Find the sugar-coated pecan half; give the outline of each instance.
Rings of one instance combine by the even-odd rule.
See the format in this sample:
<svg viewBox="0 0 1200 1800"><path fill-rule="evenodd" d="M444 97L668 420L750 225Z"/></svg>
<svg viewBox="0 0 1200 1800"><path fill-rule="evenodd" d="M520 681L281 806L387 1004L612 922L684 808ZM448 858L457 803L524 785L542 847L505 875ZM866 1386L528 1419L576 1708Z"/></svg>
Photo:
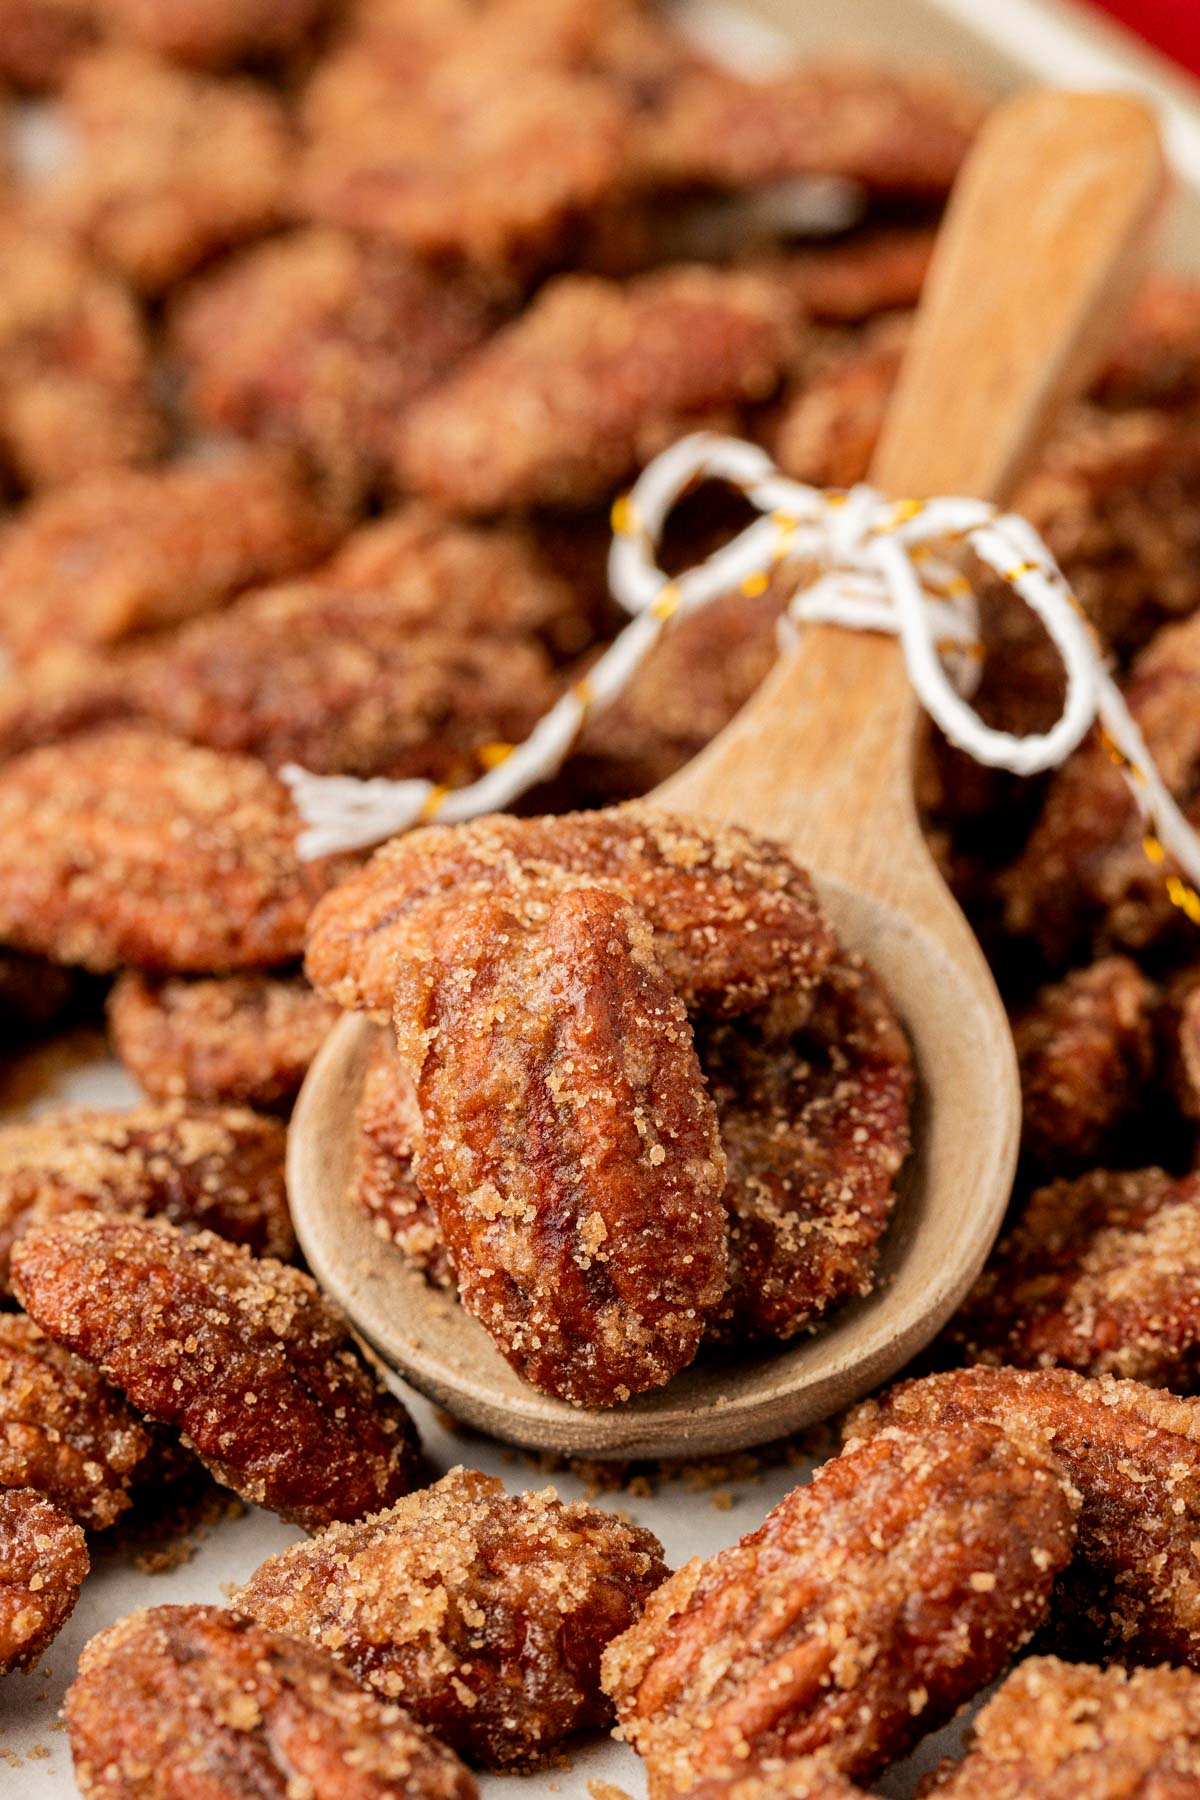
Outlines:
<svg viewBox="0 0 1200 1800"><path fill-rule="evenodd" d="M91 734L29 752L0 768L0 937L17 947L105 973L127 963L159 973L209 973L282 964L299 955L311 907L335 871L327 862L301 863L294 844L301 823L285 787L255 759L186 745L162 733L124 729Z"/></svg>
<svg viewBox="0 0 1200 1800"><path fill-rule="evenodd" d="M583 1503L563 1504L552 1489L509 1496L497 1479L457 1467L433 1486L354 1526L336 1526L267 1560L236 1595L236 1604L268 1626L307 1638L345 1663L369 1688L402 1704L467 1759L495 1770L539 1766L575 1731L607 1725L612 1707L599 1687L600 1656L605 1645L635 1621L647 1596L667 1577L660 1544L650 1532Z"/></svg>
<svg viewBox="0 0 1200 1800"><path fill-rule="evenodd" d="M961 1761L945 1764L923 1792L931 1800L1073 1800L1183 1800L1200 1779L1200 1678L1190 1670L1165 1667L1130 1671L1117 1667L1103 1669L1040 1656L1027 1659L1010 1675L976 1718L967 1754Z"/></svg>
<svg viewBox="0 0 1200 1800"><path fill-rule="evenodd" d="M188 1237L171 1225L84 1215L33 1230L21 1240L13 1257L13 1277L21 1302L47 1334L93 1364L149 1418L179 1428L216 1478L243 1496L310 1528L375 1511L410 1490L417 1470L417 1440L409 1415L360 1356L344 1323L306 1274L271 1259L258 1259L208 1232Z"/></svg>
<svg viewBox="0 0 1200 1800"><path fill-rule="evenodd" d="M583 885L607 888L630 900L650 922L665 972L689 1011L732 1016L783 993L796 999L811 990L836 949L832 929L820 910L810 879L779 846L732 827L679 818L649 807L632 805L610 810L526 819L494 814L460 827L431 827L401 836L382 848L360 872L340 885L315 912L310 929L306 968L316 988L342 1004L390 1016L397 959L419 954L440 914L474 900L493 900L533 919L543 916L556 888Z"/></svg>
<svg viewBox="0 0 1200 1800"><path fill-rule="evenodd" d="M1136 1663L1177 1662L1200 1668L1200 1578L1194 1546L1200 1535L1200 1403L1125 1380L1087 1377L1062 1369L1029 1371L981 1366L903 1383L853 1412L846 1429L851 1442L893 1426L934 1426L954 1432L971 1430L980 1420L998 1425L1020 1445L1054 1459L1082 1497L1077 1555L1056 1589L1051 1626L1067 1654L1089 1657L1111 1655Z"/></svg>
<svg viewBox="0 0 1200 1800"><path fill-rule="evenodd" d="M654 1800L679 1792L736 1762L822 1753L839 1772L865 1780L902 1754L996 1676L1044 1619L1056 1572L1066 1564L1074 1542L1076 1497L1047 1459L1022 1452L992 1426L954 1429L895 1429L824 1464L810 1483L782 1500L759 1529L705 1563L695 1558L654 1593L638 1623L606 1651L602 1673L624 1734L645 1759Z"/></svg>
<svg viewBox="0 0 1200 1800"><path fill-rule="evenodd" d="M507 1359L533 1386L581 1405L608 1406L663 1383L693 1358L726 1279L725 1159L686 1013L667 977L645 916L611 890L579 886L554 894L543 922L528 926L502 903L486 901L447 911L423 956L397 964L394 1012L397 1042L419 1106L423 1132L414 1165L418 1183L432 1204L463 1303L486 1327Z"/></svg>
<svg viewBox="0 0 1200 1800"><path fill-rule="evenodd" d="M73 1610L90 1565L82 1529L66 1513L33 1489L4 1487L0 1489L0 1672L30 1667L57 1634Z"/></svg>
<svg viewBox="0 0 1200 1800"><path fill-rule="evenodd" d="M726 1159L730 1244L729 1285L716 1315L719 1334L740 1341L747 1333L791 1337L837 1301L870 1291L879 1244L895 1200L897 1175L909 1148L909 1116L914 1077L910 1048L882 985L862 959L842 952L828 966L812 1000L804 999L795 1022L789 1000L736 1020L697 1023L697 1050L716 1107Z"/></svg>
<svg viewBox="0 0 1200 1800"><path fill-rule="evenodd" d="M113 1045L121 1061L152 1099L255 1107L270 1111L286 1111L297 1093L309 1065L338 1014L335 1008L315 994L299 974L248 973L210 978L150 977L131 970L119 977L108 999L108 1026ZM272 1254L286 1254L277 1245L267 1244Z"/></svg>
<svg viewBox="0 0 1200 1800"><path fill-rule="evenodd" d="M1115 955L1070 973L1062 981L1043 987L1013 1021L1023 1097L1023 1147L1042 1166L1051 1170L1081 1166L1101 1157L1140 1100L1154 1062L1153 1022L1154 988L1130 959Z"/></svg>
<svg viewBox="0 0 1200 1800"><path fill-rule="evenodd" d="M1001 1240L966 1302L948 1328L948 1336L969 1361L1034 1367L1065 1366L1086 1374L1123 1376L1185 1392L1193 1391L1200 1368L1200 1176L1172 1177L1157 1167L1131 1171L1094 1171L1077 1179L1056 1181L1034 1192L1011 1231Z"/></svg>
<svg viewBox="0 0 1200 1800"><path fill-rule="evenodd" d="M159 1606L128 1615L89 1642L64 1705L77 1783L88 1800L257 1800L476 1800L476 1783L455 1756L396 1705L366 1691L322 1652L294 1638L264 1630L249 1619L219 1607Z"/></svg>
<svg viewBox="0 0 1200 1800"><path fill-rule="evenodd" d="M134 1218L161 1217L187 1229L208 1229L257 1251L288 1259L296 1251L284 1184L285 1131L280 1123L239 1107L202 1107L172 1102L135 1108L127 1112L67 1109L27 1122L0 1127L0 1291L6 1291L13 1246L27 1229L80 1209Z"/></svg>
<svg viewBox="0 0 1200 1800"><path fill-rule="evenodd" d="M109 1526L129 1507L131 1487L157 1467L153 1432L89 1363L47 1338L27 1316L0 1312L0 1488L27 1487L36 1490L91 1531Z"/></svg>

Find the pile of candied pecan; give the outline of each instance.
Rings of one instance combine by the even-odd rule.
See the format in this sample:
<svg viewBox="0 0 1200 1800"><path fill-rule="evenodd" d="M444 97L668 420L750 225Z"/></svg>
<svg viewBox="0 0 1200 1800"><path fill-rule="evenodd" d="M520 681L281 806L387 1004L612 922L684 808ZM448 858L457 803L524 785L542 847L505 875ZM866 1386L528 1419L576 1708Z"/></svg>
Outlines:
<svg viewBox="0 0 1200 1800"><path fill-rule="evenodd" d="M651 0L0 0L0 1050L14 1070L30 1042L96 1016L145 1099L126 1113L76 1110L0 1127L0 1670L28 1668L71 1614L96 1540L119 1543L139 1509L210 1480L311 1534L258 1569L227 1606L158 1607L122 1620L88 1645L65 1709L81 1791L107 1800L473 1800L473 1773L542 1767L577 1733L614 1726L645 1762L654 1800L848 1800L997 1679L966 1751L929 1790L961 1800L1185 1800L1200 1788L1200 939L1144 845L1126 786L1097 739L1046 780L1021 785L928 742L918 775L932 843L983 939L1014 1019L1026 1108L1013 1216L987 1270L920 1370L846 1421L844 1448L735 1547L671 1574L653 1534L599 1508L423 1465L414 1425L297 1259L283 1176L288 1114L308 1065L342 1006L381 1021L356 1122L355 1197L399 1255L460 1296L527 1381L579 1404L608 1407L749 1340L789 1340L872 1283L908 1142L912 1068L901 1025L870 969L836 941L805 876L777 847L653 810L641 798L722 728L770 666L786 587L727 595L673 627L522 817L419 830L366 858L302 862L282 767L463 785L495 762L593 662L616 626L604 576L611 503L652 453L698 425L740 431L800 480L847 485L867 470L945 197L983 110L956 78L841 61L747 80L709 62ZM1176 799L1200 824L1200 284L1155 277L1093 389L1053 434L1019 496L1111 650L1133 712ZM981 711L1007 730L1038 730L1058 714L1061 673L1043 633L1007 592L985 587ZM695 563L744 522L730 494L699 490L676 509L665 549L671 568ZM815 176L846 203L835 235L799 242ZM50 97L68 154L36 153L29 105Z"/></svg>

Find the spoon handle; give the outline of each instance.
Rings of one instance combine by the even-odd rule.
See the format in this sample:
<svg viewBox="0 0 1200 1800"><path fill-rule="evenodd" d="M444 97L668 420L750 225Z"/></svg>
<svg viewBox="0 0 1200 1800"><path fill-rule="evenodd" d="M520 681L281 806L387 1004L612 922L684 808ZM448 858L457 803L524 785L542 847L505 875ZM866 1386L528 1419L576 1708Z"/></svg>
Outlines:
<svg viewBox="0 0 1200 1800"><path fill-rule="evenodd" d="M956 184L896 392L870 474L874 483L895 496L953 494L1002 501L1009 495L1062 403L1085 386L1100 364L1142 270L1167 184L1155 120L1146 106L1128 95L1030 90L993 112ZM940 884L919 836L911 771L918 709L896 641L829 626L811 626L725 733L659 794L667 805L728 817L786 839L801 861L903 910L937 901Z"/></svg>

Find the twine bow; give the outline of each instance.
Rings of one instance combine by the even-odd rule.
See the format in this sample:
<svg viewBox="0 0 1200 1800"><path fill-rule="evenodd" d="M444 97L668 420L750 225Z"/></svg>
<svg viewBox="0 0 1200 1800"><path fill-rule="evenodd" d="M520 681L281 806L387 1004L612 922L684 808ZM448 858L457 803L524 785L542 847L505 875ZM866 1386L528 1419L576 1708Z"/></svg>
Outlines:
<svg viewBox="0 0 1200 1800"><path fill-rule="evenodd" d="M1045 544L1026 520L981 501L959 498L890 501L865 483L848 490L819 490L785 478L760 448L739 440L698 432L664 450L614 508L609 586L631 620L582 679L565 692L520 746L489 746L485 772L471 784L449 790L428 781L320 777L291 764L282 771L306 827L297 843L304 859L375 844L420 822L458 822L506 807L562 767L590 714L618 698L670 623L732 591L760 594L776 572L794 566L811 575L787 608L786 623L821 622L897 635L915 692L950 742L979 762L1027 776L1061 764L1097 721L1145 820L1147 851L1157 860L1170 857L1194 886L1173 877L1170 897L1200 924L1200 840L1171 796L1106 665L1103 647ZM1047 732L1018 736L986 725L970 703L982 662L976 597L954 560L966 548L1007 583L1041 620L1064 662L1065 696L1060 717ZM662 530L681 495L706 478L738 488L760 516L704 562L673 579L656 562Z"/></svg>

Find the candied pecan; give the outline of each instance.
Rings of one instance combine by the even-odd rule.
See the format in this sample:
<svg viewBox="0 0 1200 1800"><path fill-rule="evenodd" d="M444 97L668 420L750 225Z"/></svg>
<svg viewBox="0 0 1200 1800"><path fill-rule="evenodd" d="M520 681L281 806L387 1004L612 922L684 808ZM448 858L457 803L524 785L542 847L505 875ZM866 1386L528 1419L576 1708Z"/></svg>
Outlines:
<svg viewBox="0 0 1200 1800"><path fill-rule="evenodd" d="M841 1773L868 1779L995 1677L1043 1619L1056 1571L1066 1565L1074 1537L1074 1496L1045 1460L1022 1453L996 1429L977 1424L966 1430L893 1430L824 1464L809 1485L785 1497L758 1530L705 1563L696 1558L653 1594L640 1621L606 1651L602 1674L624 1734L645 1759L655 1800L742 1759L791 1758L821 1750Z"/></svg>
<svg viewBox="0 0 1200 1800"><path fill-rule="evenodd" d="M410 1490L416 1467L416 1435L408 1415L361 1359L344 1324L307 1274L206 1233L189 1236L163 1221L137 1222L88 1214L30 1230L13 1253L13 1279L22 1303L47 1334L96 1365L148 1418L178 1427L215 1477L243 1496L310 1528L376 1510Z"/></svg>
<svg viewBox="0 0 1200 1800"><path fill-rule="evenodd" d="M1023 1094L1023 1146L1044 1168L1071 1168L1099 1158L1138 1103L1153 1067L1152 986L1129 959L1115 955L1070 973L1060 982L1043 987L1012 1021Z"/></svg>
<svg viewBox="0 0 1200 1800"><path fill-rule="evenodd" d="M243 451L214 463L183 464L158 471L125 471L89 478L32 504L0 539L0 639L19 662L51 649L106 644L177 622L223 604L245 587L286 576L316 561L335 542L337 522L300 481L294 460L277 452Z"/></svg>
<svg viewBox="0 0 1200 1800"><path fill-rule="evenodd" d="M384 238L422 259L461 261L498 274L528 276L566 249L569 226L619 190L624 173L629 107L611 81L561 67L513 66L513 58L468 49L436 59L417 86L403 69L379 58L369 45L346 50L323 74L309 115L312 125L298 177L298 209L313 219Z"/></svg>
<svg viewBox="0 0 1200 1800"><path fill-rule="evenodd" d="M170 1102L119 1113L70 1108L30 1121L0 1126L0 1291L6 1290L13 1246L25 1230L79 1209L132 1217L161 1216L185 1228L208 1229L257 1251L288 1257L295 1249L284 1184L285 1131L279 1122L238 1107L208 1108Z"/></svg>
<svg viewBox="0 0 1200 1800"><path fill-rule="evenodd" d="M828 966L812 1002L805 1001L794 1026L786 999L764 1015L697 1025L697 1051L717 1112L728 1168L724 1199L729 1212L729 1280L717 1314L719 1334L741 1341L748 1333L792 1337L837 1301L870 1291L879 1242L894 1203L896 1176L908 1150L913 1071L910 1049L881 984L861 958L842 953Z"/></svg>
<svg viewBox="0 0 1200 1800"><path fill-rule="evenodd" d="M0 78L21 88L38 89L55 85L63 76L76 56L97 41L99 0L0 0Z"/></svg>
<svg viewBox="0 0 1200 1800"><path fill-rule="evenodd" d="M484 513L539 504L578 506L602 499L658 449L718 412L766 399L779 381L792 340L791 310L774 284L756 276L683 265L620 284L582 275L562 276L542 290L527 311L411 410L399 429L399 473L416 491L455 510Z"/></svg>
<svg viewBox="0 0 1200 1800"><path fill-rule="evenodd" d="M75 1522L43 1496L28 1488L0 1488L0 1673L32 1666L69 1618L90 1565L83 1532Z"/></svg>
<svg viewBox="0 0 1200 1800"><path fill-rule="evenodd" d="M583 1503L563 1504L552 1488L510 1497L499 1480L458 1466L432 1487L365 1521L334 1527L267 1560L236 1595L234 1604L273 1629L292 1632L331 1652L371 1688L399 1702L461 1755L492 1770L537 1768L575 1731L607 1725L613 1709L600 1688L600 1658L605 1645L634 1622L649 1594L668 1576L660 1543L650 1532Z"/></svg>
<svg viewBox="0 0 1200 1800"><path fill-rule="evenodd" d="M870 334L865 344L833 362L800 387L799 392L786 403L774 429L772 449L781 468L796 479L820 487L847 488L866 478L903 358L908 326L888 320L881 330Z"/></svg>
<svg viewBox="0 0 1200 1800"><path fill-rule="evenodd" d="M615 701L590 716L562 775L563 785L575 803L620 801L644 795L682 767L730 721L768 673L778 654L776 629L789 594L785 583L775 582L761 596L747 597L738 592L721 598L682 619L665 633Z"/></svg>
<svg viewBox="0 0 1200 1800"><path fill-rule="evenodd" d="M149 390L150 354L144 321L124 287L95 266L84 253L15 216L0 223L0 458L28 488L47 488L150 460L162 445L163 427ZM26 632L37 630L38 601L27 573L21 584L21 604ZM0 557L1 568L25 527L8 527ZM72 577L78 585L84 573L76 560Z"/></svg>
<svg viewBox="0 0 1200 1800"><path fill-rule="evenodd" d="M263 233L280 220L285 194L289 140L283 107L268 91L244 80L217 80L175 69L135 49L109 48L79 59L63 89L67 122L78 144L78 158L42 191L41 203L50 222L76 237L142 291L157 295L220 251Z"/></svg>
<svg viewBox="0 0 1200 1800"><path fill-rule="evenodd" d="M417 1182L412 1163L421 1140L422 1124L413 1086L389 1032L380 1032L371 1050L355 1120L357 1135L352 1193L381 1236L396 1245L436 1286L453 1287L453 1274L434 1211Z"/></svg>
<svg viewBox="0 0 1200 1800"><path fill-rule="evenodd" d="M538 918L556 889L579 884L609 889L632 901L650 922L667 977L690 1011L732 1016L782 993L798 997L811 990L836 949L833 934L817 903L809 878L780 847L735 828L679 818L652 808L632 805L605 811L525 819L493 814L460 827L429 827L395 839L317 907L310 927L307 966L313 985L341 1004L388 1015L392 1004L396 960L418 954L438 916L465 903L490 899Z"/></svg>
<svg viewBox="0 0 1200 1800"><path fill-rule="evenodd" d="M1125 321L1115 349L1111 352L1099 384L1099 396L1108 404L1142 406L1190 406L1200 394L1200 284L1193 278L1159 272L1144 282Z"/></svg>
<svg viewBox="0 0 1200 1800"><path fill-rule="evenodd" d="M1053 774L1039 819L1022 854L1002 877L1008 931L1033 939L1050 959L1064 959L1077 945L1146 947L1180 926L1181 916L1169 900L1162 870L1145 853L1140 816L1126 782L1095 733ZM1190 818L1200 819L1197 792L1200 785L1200 616L1162 629L1136 660L1124 696L1164 780Z"/></svg>
<svg viewBox="0 0 1200 1800"><path fill-rule="evenodd" d="M311 904L329 883L330 864L299 862L293 843L300 824L285 788L253 759L184 745L161 733L113 730L30 752L0 768L0 939L22 949L103 972L127 963L158 972L216 972L286 963L300 954Z"/></svg>
<svg viewBox="0 0 1200 1800"><path fill-rule="evenodd" d="M1193 1789L1200 1774L1200 1681L1191 1670L1162 1668L1132 1671L1065 1663L1054 1657L1030 1657L1012 1672L976 1718L965 1758L943 1766L926 1791L932 1800L1080 1800L1180 1800Z"/></svg>
<svg viewBox="0 0 1200 1800"><path fill-rule="evenodd" d="M315 994L300 975L253 973L210 978L153 978L130 969L119 978L107 1001L109 1030L117 1055L150 1097L161 1102L176 1099L286 1111L294 1100L311 1062L336 1017L338 1010ZM286 1247L276 1243L261 1246L286 1256Z"/></svg>
<svg viewBox="0 0 1200 1800"><path fill-rule="evenodd" d="M190 1800L202 1794L214 1800L428 1800L476 1800L476 1784L457 1758L397 1706L368 1693L318 1650L221 1608L195 1605L156 1607L131 1614L89 1641L64 1705L77 1783L87 1800Z"/></svg>
<svg viewBox="0 0 1200 1800"><path fill-rule="evenodd" d="M648 185L736 188L816 174L843 176L877 193L936 197L948 192L981 118L981 102L963 84L925 73L910 74L854 62L807 63L770 80L751 80L709 63L683 68L645 118L634 152L639 174Z"/></svg>
<svg viewBox="0 0 1200 1800"><path fill-rule="evenodd" d="M1130 1663L1184 1662L1200 1668L1200 1579L1194 1545L1200 1535L1200 1412L1197 1401L1178 1398L1135 1381L1086 1377L1066 1369L1022 1370L978 1366L900 1384L852 1413L846 1435L853 1441L888 1427L936 1426L959 1432L983 1420L1000 1426L1021 1445L1052 1455L1082 1497L1077 1556L1057 1585L1052 1624L1071 1651L1092 1655L1108 1652Z"/></svg>
<svg viewBox="0 0 1200 1800"><path fill-rule="evenodd" d="M616 893L580 886L554 896L543 922L529 927L498 901L450 910L434 932L423 958L397 963L394 1018L399 1049L415 1089L423 1127L413 1169L432 1205L465 1308L482 1322L508 1360L532 1386L582 1405L608 1406L664 1382L693 1359L726 1277L725 1163L713 1104L707 1095L685 1010L664 973L647 920Z"/></svg>
<svg viewBox="0 0 1200 1800"><path fill-rule="evenodd" d="M1016 505L1041 533L1090 618L1106 641L1124 652L1139 647L1164 620L1189 616L1200 606L1200 432L1193 418L1143 411L1111 415L1083 405L1071 410L1018 494Z"/></svg>
<svg viewBox="0 0 1200 1800"><path fill-rule="evenodd" d="M521 741L555 701L558 685L545 651L537 641L431 626L414 629L387 589L354 591L314 582L248 594L220 613L195 620L164 642L146 648L124 676L124 701L149 722L193 743L254 756L274 769L294 761L315 772L428 779L454 786L480 774L479 753L492 744Z"/></svg>
<svg viewBox="0 0 1200 1800"><path fill-rule="evenodd" d="M845 239L772 258L766 266L774 278L784 283L805 314L826 322L857 324L879 313L915 307L922 290L936 238L934 227L918 225L906 227L870 227Z"/></svg>
<svg viewBox="0 0 1200 1800"><path fill-rule="evenodd" d="M770 1757L748 1763L740 1761L717 1773L710 1774L688 1790L687 1800L868 1800L862 1790L839 1774L824 1757L818 1755L787 1760Z"/></svg>
<svg viewBox="0 0 1200 1800"><path fill-rule="evenodd" d="M191 407L203 422L254 438L282 442L303 450L334 485L352 497L391 479L402 414L419 393L448 372L489 333L497 315L493 300L474 285L427 269L392 248L330 229L297 230L247 251L196 284L175 312L171 340L185 370Z"/></svg>
<svg viewBox="0 0 1200 1800"><path fill-rule="evenodd" d="M316 572L315 579L344 590L387 590L397 615L414 628L438 627L448 632L471 631L503 637L538 635L557 656L579 652L591 637L590 605L580 603L571 581L558 572L540 538L521 524L478 525L445 517L414 501L351 532L329 563Z"/></svg>
<svg viewBox="0 0 1200 1800"><path fill-rule="evenodd" d="M104 1381L90 1364L48 1339L29 1318L18 1314L0 1313L0 1489L29 1486L92 1531L109 1526L130 1506L130 1487L156 1466L156 1444L150 1429L136 1416L118 1392Z"/></svg>
<svg viewBox="0 0 1200 1800"><path fill-rule="evenodd" d="M948 1335L971 1362L1004 1363L1029 1368L1062 1365L1090 1375L1114 1374L1189 1392L1200 1373L1200 1175L1173 1178L1157 1167L1127 1172L1094 1171L1073 1181L1058 1181L1033 1193L1013 1229L997 1247L964 1306L948 1328Z"/></svg>
<svg viewBox="0 0 1200 1800"><path fill-rule="evenodd" d="M330 8L330 0L98 0L107 26L116 35L185 65L222 69L241 62L289 54L303 47Z"/></svg>

